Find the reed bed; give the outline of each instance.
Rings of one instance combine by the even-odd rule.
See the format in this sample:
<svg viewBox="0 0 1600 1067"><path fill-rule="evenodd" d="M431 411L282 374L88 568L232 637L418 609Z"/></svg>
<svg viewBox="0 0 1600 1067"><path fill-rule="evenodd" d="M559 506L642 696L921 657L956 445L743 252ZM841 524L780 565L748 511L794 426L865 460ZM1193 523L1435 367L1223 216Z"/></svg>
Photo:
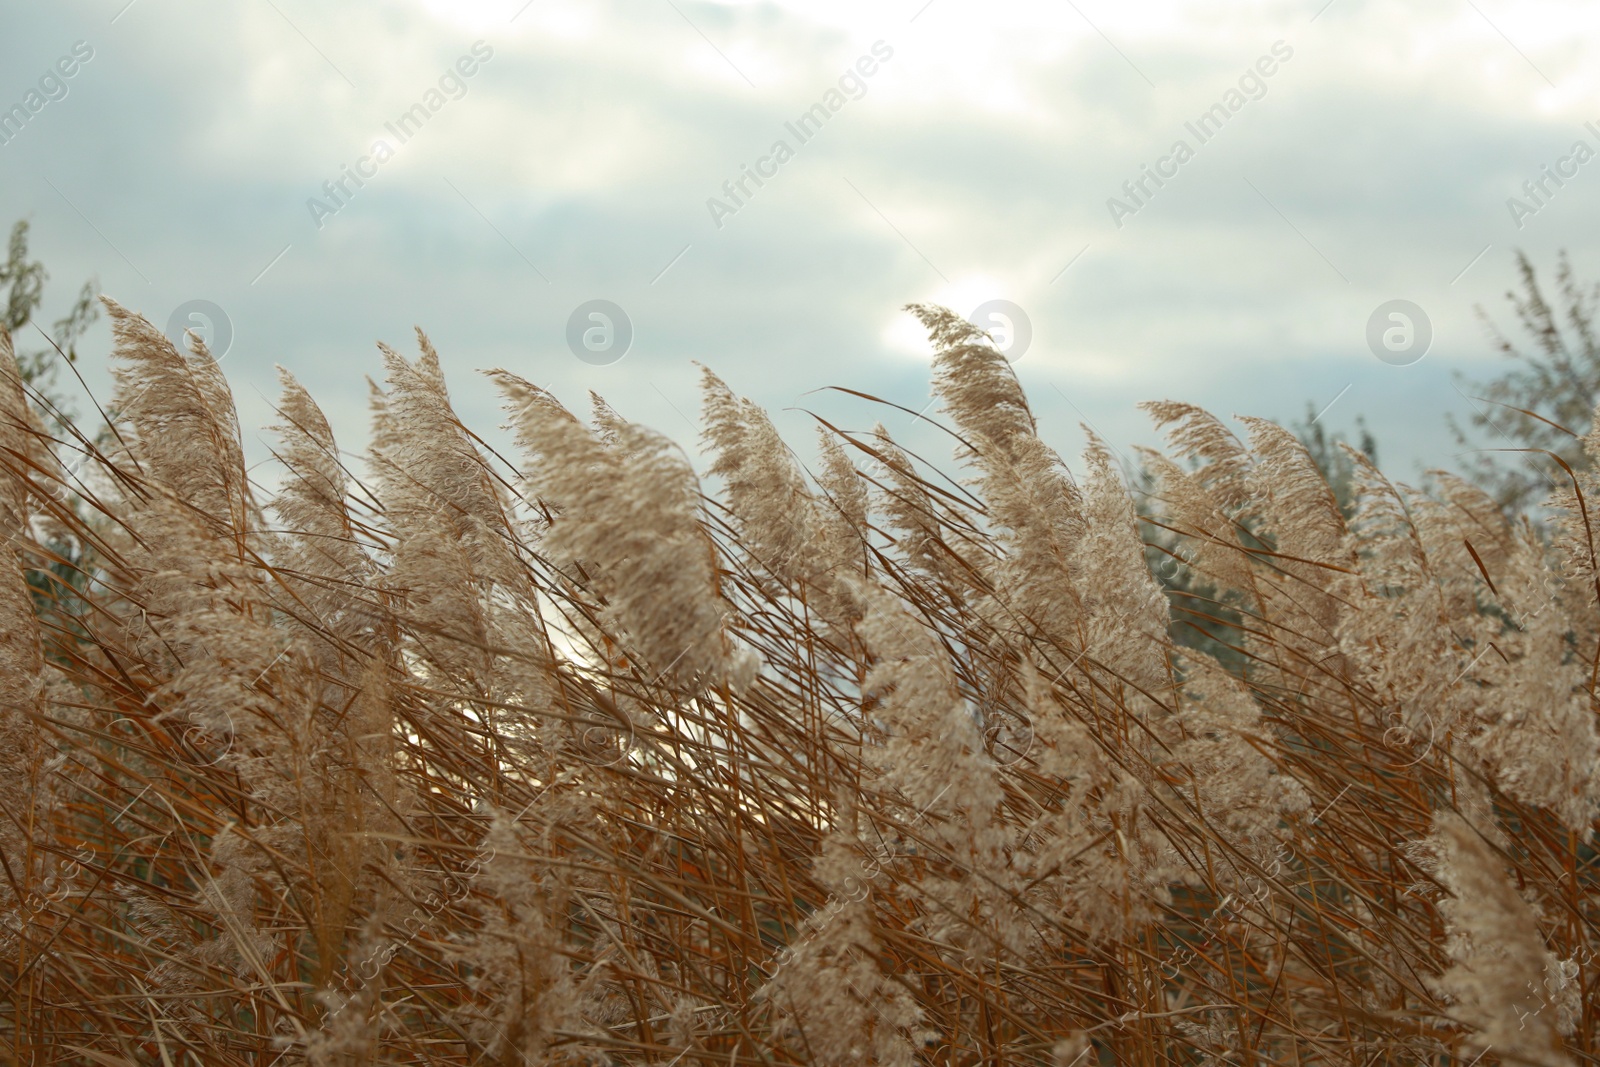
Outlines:
<svg viewBox="0 0 1600 1067"><path fill-rule="evenodd" d="M454 415L436 353L421 333L415 358L385 348L368 453L343 454L312 397L284 372L273 493L248 477L228 383L203 349L180 353L147 321L110 302L118 364L107 433L48 431L0 334L0 860L0 1044L16 1064L1044 1064L1572 1064L1595 1061L1597 701L1600 637L1593 474L1569 472L1550 524L1513 521L1473 485L1440 472L1422 490L1394 484L1355 451L1356 502L1347 516L1301 443L1271 421L1242 419L1243 438L1204 410L1170 401L1148 405L1172 452L1143 456L1156 490L1138 507L1111 447L1091 435L1078 480L1042 440L1018 380L985 336L942 308L914 307L934 341L933 385L956 460L950 474L899 448L887 434L820 425L809 471L759 408L704 374L708 494L682 450L597 400L586 422L526 380L495 370L517 450L501 456Z"/></svg>

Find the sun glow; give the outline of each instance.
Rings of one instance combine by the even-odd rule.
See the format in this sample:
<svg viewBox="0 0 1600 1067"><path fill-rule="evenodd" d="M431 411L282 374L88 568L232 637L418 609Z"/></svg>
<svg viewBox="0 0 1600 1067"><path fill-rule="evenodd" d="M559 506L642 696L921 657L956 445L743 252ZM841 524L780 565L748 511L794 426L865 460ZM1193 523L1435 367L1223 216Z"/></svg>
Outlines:
<svg viewBox="0 0 1600 1067"><path fill-rule="evenodd" d="M936 304L968 317L982 302L995 299L1018 299L1013 288L1002 281L987 275L963 276L954 282L939 285L930 294L917 296L914 301ZM895 352L927 360L932 358L933 349L922 326L912 313L896 310L885 321L880 337L885 346Z"/></svg>

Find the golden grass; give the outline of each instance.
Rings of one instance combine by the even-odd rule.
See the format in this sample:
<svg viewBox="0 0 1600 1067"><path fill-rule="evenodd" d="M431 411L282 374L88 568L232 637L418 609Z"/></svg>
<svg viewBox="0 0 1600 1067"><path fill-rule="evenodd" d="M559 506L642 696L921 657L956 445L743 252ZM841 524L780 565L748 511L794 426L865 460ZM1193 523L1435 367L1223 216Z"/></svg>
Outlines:
<svg viewBox="0 0 1600 1067"><path fill-rule="evenodd" d="M1182 463L1149 457L1161 490L1144 525L1104 445L1093 441L1081 485L1039 440L1019 385L987 341L946 311L918 308L940 351L934 382L966 479L950 480L877 435L824 428L823 464L806 475L759 411L707 375L707 432L722 490L710 497L666 440L598 406L590 429L539 389L500 373L521 453L500 457L455 419L427 339L414 362L388 351L368 461L348 469L313 401L287 377L280 426L282 485L266 502L247 480L227 383L204 354L182 355L144 321L110 304L119 348L113 435L48 440L0 341L0 516L16 550L0 580L0 854L5 866L0 1042L9 1062L107 1064L474 1063L1391 1064L1592 1062L1594 1045L1597 584L1588 475L1573 478L1565 526L1519 528L1464 482L1441 478L1424 494L1361 467L1358 512L1348 523L1302 447L1273 424L1248 420L1249 445L1198 408L1152 404Z"/></svg>

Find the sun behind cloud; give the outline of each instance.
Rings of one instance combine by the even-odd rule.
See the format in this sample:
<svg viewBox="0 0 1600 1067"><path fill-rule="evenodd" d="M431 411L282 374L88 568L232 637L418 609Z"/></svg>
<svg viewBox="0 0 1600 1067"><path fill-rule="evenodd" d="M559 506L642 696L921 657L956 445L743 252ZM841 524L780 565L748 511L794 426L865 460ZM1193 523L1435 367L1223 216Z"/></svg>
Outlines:
<svg viewBox="0 0 1600 1067"><path fill-rule="evenodd" d="M916 297L917 301L947 307L963 316L968 316L983 302L998 299L1012 300L1026 306L1024 301L1018 299L1017 290L1003 281L988 275L976 274L960 277L951 283L938 285L929 295ZM925 330L912 314L897 309L885 317L879 336L884 346L894 353L929 360L934 355Z"/></svg>

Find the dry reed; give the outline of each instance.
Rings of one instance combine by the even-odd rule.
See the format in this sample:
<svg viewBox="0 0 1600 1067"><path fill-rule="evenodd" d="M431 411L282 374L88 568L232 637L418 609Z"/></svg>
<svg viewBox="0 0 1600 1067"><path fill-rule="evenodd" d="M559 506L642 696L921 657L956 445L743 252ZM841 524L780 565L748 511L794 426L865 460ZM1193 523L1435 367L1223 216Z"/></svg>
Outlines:
<svg viewBox="0 0 1600 1067"><path fill-rule="evenodd" d="M1592 474L1572 476L1557 526L1517 525L1468 483L1442 475L1425 491L1392 484L1357 453L1358 505L1348 522L1304 448L1275 424L1247 419L1248 444L1200 408L1151 404L1177 458L1148 457L1160 489L1142 518L1106 446L1092 438L1081 486L1040 438L1021 386L987 339L946 310L915 307L938 348L934 384L965 480L947 480L877 433L823 429L822 465L809 475L761 411L706 372L706 435L722 490L711 498L674 445L599 403L589 426L526 381L495 371L521 454L502 458L457 420L428 340L414 361L385 348L370 454L352 470L312 398L285 373L277 490L267 499L247 478L228 384L205 352L179 353L147 321L110 304L118 349L113 433L53 440L31 412L6 338L0 342L0 860L0 1037L8 1062L103 1064L1344 1064L1593 1063L1596 1031L1596 695L1600 634ZM1165 553L1190 580L1164 587L1151 564Z"/></svg>

